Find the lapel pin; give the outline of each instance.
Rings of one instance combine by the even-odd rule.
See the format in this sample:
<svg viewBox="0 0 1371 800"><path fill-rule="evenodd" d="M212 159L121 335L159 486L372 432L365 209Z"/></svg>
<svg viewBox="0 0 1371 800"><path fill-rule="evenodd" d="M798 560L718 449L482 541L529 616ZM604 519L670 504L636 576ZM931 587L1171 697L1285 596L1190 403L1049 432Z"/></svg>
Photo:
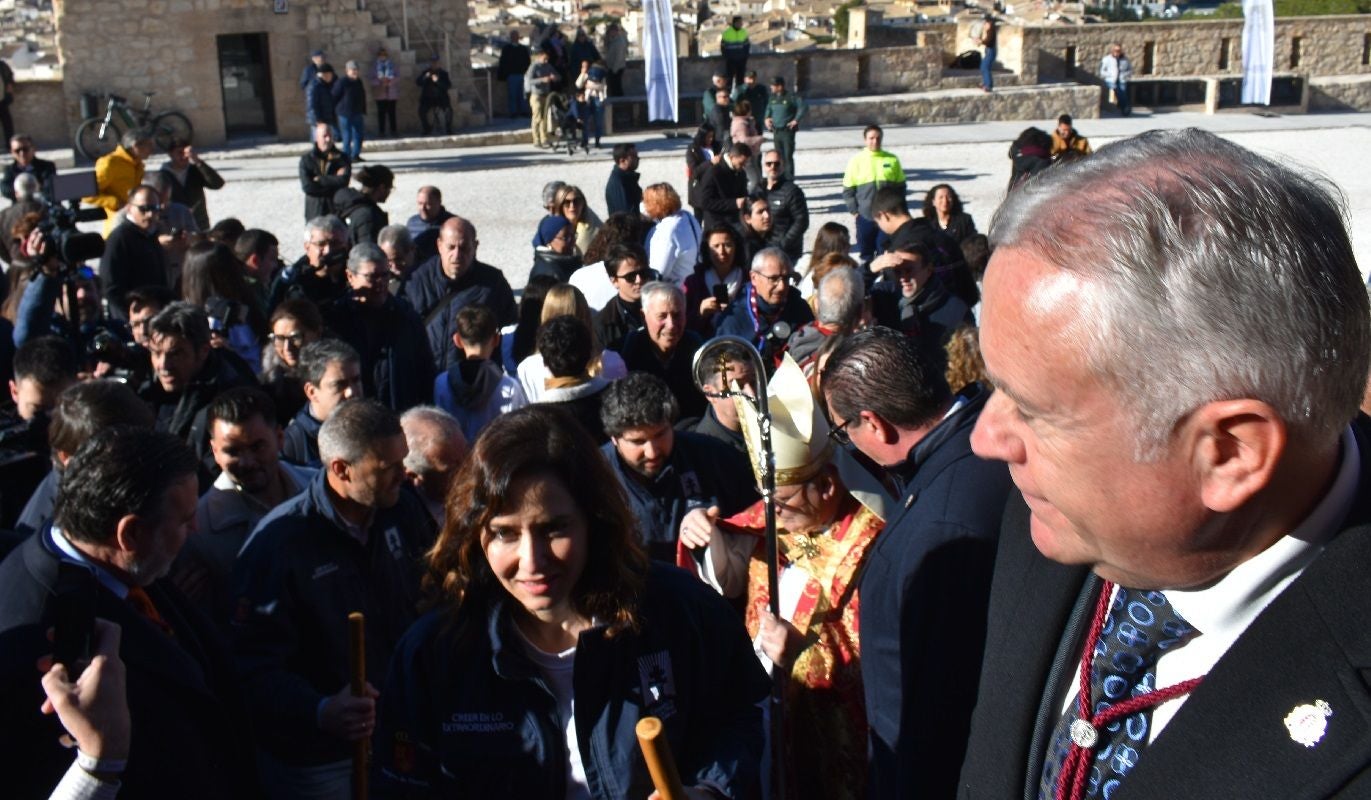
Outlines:
<svg viewBox="0 0 1371 800"><path fill-rule="evenodd" d="M1317 700L1312 704L1302 704L1295 707L1283 720L1292 740L1308 748L1312 748L1322 740L1327 728L1327 718L1332 716L1331 706L1325 701Z"/></svg>

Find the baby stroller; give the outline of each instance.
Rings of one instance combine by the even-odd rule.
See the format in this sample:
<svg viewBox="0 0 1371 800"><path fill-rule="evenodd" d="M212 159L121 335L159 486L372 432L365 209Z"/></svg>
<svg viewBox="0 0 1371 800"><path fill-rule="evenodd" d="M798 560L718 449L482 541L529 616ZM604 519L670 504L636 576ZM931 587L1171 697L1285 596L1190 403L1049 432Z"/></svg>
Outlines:
<svg viewBox="0 0 1371 800"><path fill-rule="evenodd" d="M553 136L553 152L564 150L569 155L574 155L578 148L585 150L581 143L582 136L581 131L583 124L578 112L578 104L568 99L566 95L561 93L554 93L549 96L547 111L549 129Z"/></svg>

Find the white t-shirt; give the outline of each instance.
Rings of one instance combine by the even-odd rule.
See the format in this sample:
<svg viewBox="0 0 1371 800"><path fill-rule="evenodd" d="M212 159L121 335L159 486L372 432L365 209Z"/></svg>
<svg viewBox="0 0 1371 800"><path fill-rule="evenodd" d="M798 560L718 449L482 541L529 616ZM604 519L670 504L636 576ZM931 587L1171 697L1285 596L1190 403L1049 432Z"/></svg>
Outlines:
<svg viewBox="0 0 1371 800"><path fill-rule="evenodd" d="M617 290L614 285L609 279L605 270L604 262L600 261L593 264L586 265L574 271L568 282L580 290L585 297L590 308L594 311L598 311L617 295Z"/></svg>
<svg viewBox="0 0 1371 800"><path fill-rule="evenodd" d="M526 653L538 669L555 699L559 718L563 725L567 758L566 769L566 800L590 800L591 796L579 748L575 722L575 705L573 679L576 650L575 646L565 651L554 654L542 651L527 640L520 634Z"/></svg>

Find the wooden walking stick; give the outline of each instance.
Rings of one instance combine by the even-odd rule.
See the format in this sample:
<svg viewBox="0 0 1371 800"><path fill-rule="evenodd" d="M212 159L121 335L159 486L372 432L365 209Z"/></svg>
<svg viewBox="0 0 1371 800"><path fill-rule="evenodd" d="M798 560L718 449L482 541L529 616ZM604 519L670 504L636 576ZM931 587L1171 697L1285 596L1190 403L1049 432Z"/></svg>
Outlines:
<svg viewBox="0 0 1371 800"><path fill-rule="evenodd" d="M349 637L349 653L351 684L351 692L354 697L366 697L365 626L365 616L360 612L353 612L348 615ZM369 738L364 738L355 742L352 760L352 795L355 800L365 800L368 796L368 772Z"/></svg>
<svg viewBox="0 0 1371 800"><path fill-rule="evenodd" d="M685 800L685 793L674 760L664 733L662 722L657 717L649 716L641 719L636 726L636 734L656 791L663 800Z"/></svg>

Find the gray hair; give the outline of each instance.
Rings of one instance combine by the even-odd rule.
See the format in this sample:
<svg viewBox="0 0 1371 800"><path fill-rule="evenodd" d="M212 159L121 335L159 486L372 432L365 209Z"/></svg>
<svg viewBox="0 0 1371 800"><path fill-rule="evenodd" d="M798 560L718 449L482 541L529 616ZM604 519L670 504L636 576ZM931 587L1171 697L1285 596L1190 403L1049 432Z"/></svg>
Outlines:
<svg viewBox="0 0 1371 800"><path fill-rule="evenodd" d="M320 428L318 438L320 460L326 466L336 458L354 464L364 458L367 452L386 438L403 434L399 419L390 408L374 400L360 398L348 400L339 405Z"/></svg>
<svg viewBox="0 0 1371 800"><path fill-rule="evenodd" d="M406 226L397 224L384 226L378 234L377 241L378 246L384 247L388 245L405 252L411 252L414 248L413 240Z"/></svg>
<svg viewBox="0 0 1371 800"><path fill-rule="evenodd" d="M661 300L673 300L679 309L685 310L685 296L682 290L674 284L664 281L651 281L644 285L641 291L641 308L645 309L653 302Z"/></svg>
<svg viewBox="0 0 1371 800"><path fill-rule="evenodd" d="M36 177L31 173L21 173L15 179L13 185L15 196L17 200L27 200L31 199L39 193L40 185Z"/></svg>
<svg viewBox="0 0 1371 800"><path fill-rule="evenodd" d="M310 240L312 233L318 231L324 232L332 238L339 234L343 236L345 240L350 240L350 232L345 222L335 215L323 215L310 219L306 224L303 236L306 243Z"/></svg>
<svg viewBox="0 0 1371 800"><path fill-rule="evenodd" d="M542 190L542 205L545 209L554 201L556 194L567 184L563 181L556 180L546 183Z"/></svg>
<svg viewBox="0 0 1371 800"><path fill-rule="evenodd" d="M367 242L362 242L351 248L347 263L347 271L356 274L366 263L374 263L388 266L388 258L378 245Z"/></svg>
<svg viewBox="0 0 1371 800"><path fill-rule="evenodd" d="M421 405L410 408L401 415L400 422L405 434L409 450L404 462L405 469L418 475L425 475L433 472L434 468L428 457L434 446L444 442L460 441L465 446L466 441L460 424L456 418L441 408L431 405Z"/></svg>
<svg viewBox="0 0 1371 800"><path fill-rule="evenodd" d="M321 383L329 365L333 363L360 363L360 355L351 345L339 339L325 338L308 344L301 350L297 368L298 377L303 382L317 386Z"/></svg>
<svg viewBox="0 0 1371 800"><path fill-rule="evenodd" d="M666 383L660 378L646 372L631 372L626 376L614 381L601 392L600 418L607 435L617 437L630 429L657 425L665 423L674 425L679 415L679 403Z"/></svg>
<svg viewBox="0 0 1371 800"><path fill-rule="evenodd" d="M836 267L823 277L818 289L817 318L820 323L847 332L854 330L861 317L865 296L865 286L861 277L852 267Z"/></svg>
<svg viewBox="0 0 1371 800"><path fill-rule="evenodd" d="M151 133L148 129L142 128L131 128L123 133L120 140L120 144L125 150L130 151L135 148L138 144L146 142L151 142L153 138Z"/></svg>
<svg viewBox="0 0 1371 800"><path fill-rule="evenodd" d="M1018 248L1054 266L1069 282L1070 302L1077 306L1067 333L1079 344L1090 369L1117 389L1119 398L1137 422L1135 458L1146 461L1159 455L1178 420L1204 403L1248 397L1270 404L1293 430L1320 443L1330 443L1357 413L1371 361L1371 309L1347 232L1339 193L1326 179L1297 172L1210 133L1193 130L1153 131L1102 148L1090 159L1054 167L1012 193L995 215L989 234L993 247ZM1064 288L1040 286L1025 302L1049 308ZM1059 213L1061 197L1079 198L1071 214Z"/></svg>
<svg viewBox="0 0 1371 800"><path fill-rule="evenodd" d="M769 246L757 252L753 257L751 261L750 268L750 272L760 272L768 260L773 259L777 261L783 265L787 271L791 270L793 266L790 258L781 248L774 246Z"/></svg>

